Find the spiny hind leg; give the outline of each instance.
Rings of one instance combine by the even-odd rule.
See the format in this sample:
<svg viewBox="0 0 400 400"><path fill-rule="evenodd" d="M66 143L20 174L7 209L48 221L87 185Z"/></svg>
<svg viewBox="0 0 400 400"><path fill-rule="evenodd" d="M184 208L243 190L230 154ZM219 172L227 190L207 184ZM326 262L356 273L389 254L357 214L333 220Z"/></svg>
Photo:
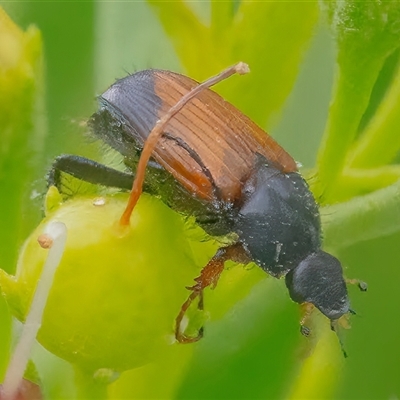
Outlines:
<svg viewBox="0 0 400 400"><path fill-rule="evenodd" d="M195 280L196 284L186 288L191 291L191 292L187 299L183 304L175 322L175 336L178 342L183 343L192 343L200 340L203 336L203 327L200 328L196 336L186 336L182 328L182 321L188 309L194 301L198 298L197 308L202 311L204 307L203 294L204 289L210 286L213 290L216 286L221 274L224 269L224 265L227 260L231 260L239 262L248 262L248 259L240 243L219 249L214 256L201 271L201 274Z"/></svg>

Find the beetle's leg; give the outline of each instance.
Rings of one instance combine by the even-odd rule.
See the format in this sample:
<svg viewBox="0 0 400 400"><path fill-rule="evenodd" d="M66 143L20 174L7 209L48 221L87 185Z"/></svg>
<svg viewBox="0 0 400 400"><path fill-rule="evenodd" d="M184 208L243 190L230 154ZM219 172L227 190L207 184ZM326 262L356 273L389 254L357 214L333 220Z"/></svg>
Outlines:
<svg viewBox="0 0 400 400"><path fill-rule="evenodd" d="M202 338L203 334L203 328L199 329L197 336L191 337L185 335L181 329L182 320L187 310L195 299L199 297L198 307L199 311L203 309L203 290L210 285L212 289L214 289L224 268L225 261L230 260L242 263L247 263L249 260L243 249L241 244L239 243L219 249L215 255L201 271L200 277L195 278L196 284L186 289L193 291L182 306L175 323L175 336L178 342L183 343L190 343L195 342Z"/></svg>
<svg viewBox="0 0 400 400"><path fill-rule="evenodd" d="M309 303L305 302L307 303L302 303L300 306L302 316L300 320L300 330L301 334L307 337L311 334L311 330L309 326L309 323L314 306L312 303Z"/></svg>
<svg viewBox="0 0 400 400"><path fill-rule="evenodd" d="M48 187L53 185L60 189L61 183L61 173L66 173L74 177L87 182L95 184L129 190L131 188L134 176L130 174L119 171L92 160L80 156L72 155L61 155L55 159L47 176Z"/></svg>
<svg viewBox="0 0 400 400"><path fill-rule="evenodd" d="M218 250L215 255L202 270L199 277L195 278L196 284L191 287L187 287L187 289L192 291L188 298L183 304L175 322L175 336L178 342L183 343L190 343L195 342L202 338L203 334L203 328L199 329L197 336L190 337L185 335L184 334L181 329L182 320L186 312L194 300L199 296L198 309L203 310L203 290L210 285L213 289L217 284L219 278L224 268L224 264L227 259L226 256L226 247Z"/></svg>
<svg viewBox="0 0 400 400"><path fill-rule="evenodd" d="M348 284L357 285L360 290L363 291L367 291L368 289L368 284L365 282L358 279L345 279L345 282Z"/></svg>
<svg viewBox="0 0 400 400"><path fill-rule="evenodd" d="M185 335L182 331L181 326L183 318L187 310L195 299L199 296L199 301L198 306L199 310L203 310L203 291L194 290L189 296L185 302L181 307L181 309L175 321L175 336L176 340L180 343L191 343L195 342L199 340L203 337L203 327L200 328L196 336L191 337Z"/></svg>
<svg viewBox="0 0 400 400"><path fill-rule="evenodd" d="M358 279L350 279L346 278L345 280L346 284L357 285L359 289L359 290L364 292L368 290L368 284L365 282ZM348 314L344 315L339 319L343 328L348 329L350 328L348 318L350 314L354 315L358 314L353 309L349 308L349 310Z"/></svg>

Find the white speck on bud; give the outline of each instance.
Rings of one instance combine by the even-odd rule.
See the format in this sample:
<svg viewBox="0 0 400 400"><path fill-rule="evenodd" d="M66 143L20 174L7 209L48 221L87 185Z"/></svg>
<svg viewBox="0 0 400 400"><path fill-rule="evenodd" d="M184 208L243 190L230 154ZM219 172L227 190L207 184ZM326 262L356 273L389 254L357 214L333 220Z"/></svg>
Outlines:
<svg viewBox="0 0 400 400"><path fill-rule="evenodd" d="M98 197L93 200L93 205L96 206L104 206L106 203L106 201L104 197Z"/></svg>

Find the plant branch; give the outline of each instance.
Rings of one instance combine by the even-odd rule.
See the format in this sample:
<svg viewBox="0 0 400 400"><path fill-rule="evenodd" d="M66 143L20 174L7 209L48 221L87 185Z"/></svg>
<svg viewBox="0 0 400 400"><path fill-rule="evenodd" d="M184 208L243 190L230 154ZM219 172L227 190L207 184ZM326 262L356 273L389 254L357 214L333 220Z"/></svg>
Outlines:
<svg viewBox="0 0 400 400"><path fill-rule="evenodd" d="M5 376L3 387L3 395L5 400L10 400L14 399L22 382L25 370L38 332L41 326L42 317L50 290L52 285L55 272L61 260L66 243L67 233L65 225L59 222L53 222L47 226L44 233L39 238L38 240L42 248L49 248L48 255L39 281L34 295L30 309L25 321L20 339L16 347Z"/></svg>
<svg viewBox="0 0 400 400"><path fill-rule="evenodd" d="M397 155L400 149L400 136L397 129L400 125L400 70L399 68L390 90L380 105L378 110L374 117L357 143L355 148L350 157L349 164L353 167L359 168L364 167L371 167L384 165L390 163Z"/></svg>
<svg viewBox="0 0 400 400"><path fill-rule="evenodd" d="M393 184L400 180L400 165L386 165L381 167L364 169L358 168L349 168L345 169L341 177L340 183L340 187L344 189L349 198L360 194L361 193L369 193L384 188Z"/></svg>
<svg viewBox="0 0 400 400"><path fill-rule="evenodd" d="M321 209L323 230L325 239L325 246L335 250L353 245L359 242L373 239L395 233L400 230L400 182L397 183L364 196L356 197L346 202L330 206L326 206Z"/></svg>

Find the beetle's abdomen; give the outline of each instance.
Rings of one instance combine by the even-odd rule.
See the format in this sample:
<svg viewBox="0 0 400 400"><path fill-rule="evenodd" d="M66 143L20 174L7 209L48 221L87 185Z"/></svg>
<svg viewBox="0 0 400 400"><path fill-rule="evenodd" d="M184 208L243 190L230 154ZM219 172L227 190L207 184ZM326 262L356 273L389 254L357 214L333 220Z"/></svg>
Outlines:
<svg viewBox="0 0 400 400"><path fill-rule="evenodd" d="M212 201L216 199L228 202L235 202L239 199L243 182L248 178L253 167L255 154L259 153L263 155L280 170L287 172L296 171L296 165L292 157L251 120L213 91L207 89L201 93L172 118L167 127L154 152L154 159L190 192L201 198ZM136 73L118 81L113 85L100 97L101 108L92 118L103 119L105 131L108 119L102 117L111 114L110 122L122 131L120 139L118 129L113 129L115 136L110 138L110 129L106 134L96 133L128 158L132 151L128 143L137 148L142 147L148 135L158 120L189 91L199 83L187 77L167 71L149 70Z"/></svg>
<svg viewBox="0 0 400 400"><path fill-rule="evenodd" d="M320 219L317 205L304 179L296 172L286 174L270 166L264 157L259 156L255 172L246 184L243 192L244 203L240 210L234 229L248 254L257 264L270 274L277 277L284 275L290 270L294 268L307 256L320 248Z"/></svg>

